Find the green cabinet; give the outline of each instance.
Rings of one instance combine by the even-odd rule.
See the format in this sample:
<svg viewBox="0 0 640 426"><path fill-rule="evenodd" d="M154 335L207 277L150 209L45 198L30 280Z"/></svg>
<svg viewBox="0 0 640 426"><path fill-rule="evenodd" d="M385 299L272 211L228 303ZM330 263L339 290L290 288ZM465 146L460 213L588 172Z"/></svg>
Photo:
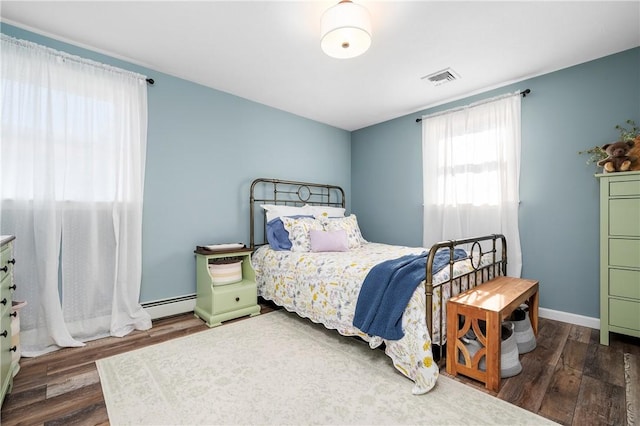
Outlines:
<svg viewBox="0 0 640 426"><path fill-rule="evenodd" d="M253 316L260 314L260 307L257 302L257 290L254 271L251 264L251 256L252 250L248 249L231 250L222 252L213 252L199 248L195 249L196 259L197 298L194 314L206 322L209 327L219 326L224 321L248 315ZM238 266L237 279L228 277L236 276L236 272L230 270L225 266L234 264L238 262L242 262ZM224 265L223 272L217 273L214 269L216 265Z"/></svg>
<svg viewBox="0 0 640 426"><path fill-rule="evenodd" d="M604 345L609 345L609 333L613 332L640 337L640 172L623 172L597 175L600 181L600 342Z"/></svg>
<svg viewBox="0 0 640 426"><path fill-rule="evenodd" d="M15 285L13 279L13 265L15 262L13 255L13 236L0 236L0 407L6 394L11 392L15 367L12 363L13 354L18 348L12 344L11 317L12 294L15 289Z"/></svg>

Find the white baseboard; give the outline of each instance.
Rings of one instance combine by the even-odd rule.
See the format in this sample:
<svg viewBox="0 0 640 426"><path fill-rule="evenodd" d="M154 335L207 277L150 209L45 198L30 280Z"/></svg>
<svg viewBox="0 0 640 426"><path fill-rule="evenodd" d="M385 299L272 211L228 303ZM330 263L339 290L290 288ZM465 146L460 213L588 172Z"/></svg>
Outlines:
<svg viewBox="0 0 640 426"><path fill-rule="evenodd" d="M152 320L155 319L181 314L194 311L196 303L196 294L182 296L150 302L142 303L142 307L150 314ZM564 322L596 329L600 329L600 319L561 311L544 308L539 308L539 317Z"/></svg>
<svg viewBox="0 0 640 426"><path fill-rule="evenodd" d="M587 327L595 329L600 329L600 319L566 312L560 311L544 308L539 308L539 317L573 324Z"/></svg>
<svg viewBox="0 0 640 426"><path fill-rule="evenodd" d="M188 295L144 303L141 304L145 311L147 311L153 320L160 318L181 314L194 311L196 304L196 294Z"/></svg>

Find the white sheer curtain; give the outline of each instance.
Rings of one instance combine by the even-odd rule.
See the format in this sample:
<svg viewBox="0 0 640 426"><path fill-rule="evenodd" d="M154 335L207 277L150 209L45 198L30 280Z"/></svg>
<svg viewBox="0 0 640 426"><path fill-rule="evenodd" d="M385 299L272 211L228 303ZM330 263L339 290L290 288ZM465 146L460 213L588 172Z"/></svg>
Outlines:
<svg viewBox="0 0 640 426"><path fill-rule="evenodd" d="M83 342L108 335L122 336L136 329L151 328L150 317L139 304L141 276L141 226L147 126L147 90L144 76L90 61L29 42L1 35L1 64L0 220L1 234L15 234L15 280L18 287L14 295L15 300L27 300L27 305L20 311L22 355L35 356L63 347L82 346Z"/></svg>
<svg viewBox="0 0 640 426"><path fill-rule="evenodd" d="M424 208L423 242L426 248L439 241L499 233L507 237L508 275L520 277L522 261L518 222L521 128L520 113L520 96L518 92L423 118L423 174Z"/></svg>

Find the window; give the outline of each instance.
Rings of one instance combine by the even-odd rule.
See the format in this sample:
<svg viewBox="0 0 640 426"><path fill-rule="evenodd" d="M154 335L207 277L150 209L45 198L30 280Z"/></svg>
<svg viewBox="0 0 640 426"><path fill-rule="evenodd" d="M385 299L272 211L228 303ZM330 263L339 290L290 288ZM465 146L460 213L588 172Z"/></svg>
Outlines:
<svg viewBox="0 0 640 426"><path fill-rule="evenodd" d="M489 132L478 132L452 138L450 149L450 165L442 155L438 162L437 182L435 186L437 190L433 201L440 205L467 205L480 206L484 205L497 206L500 202L500 197L498 191L492 190L499 181L499 160L495 155L498 149L497 139L491 137ZM442 138L435 143L442 145L437 149L441 152L445 152L448 139ZM447 197L447 194L455 194L455 197Z"/></svg>
<svg viewBox="0 0 640 426"><path fill-rule="evenodd" d="M510 274L520 273L520 248L518 226L520 147L520 93L505 96L423 118L423 175L424 209L423 242L426 247L443 240L456 239L498 233L504 234L508 241Z"/></svg>
<svg viewBox="0 0 640 426"><path fill-rule="evenodd" d="M135 329L148 329L151 325L150 318L138 303L141 280L141 229L147 122L147 94L145 76L91 61L1 34L1 55L0 220L1 233L16 235L16 256L21 262L15 266L16 282L29 283L16 289L16 298L30 301L21 312L21 340L25 356L35 356L65 346L81 346L85 341L109 335L122 336Z"/></svg>

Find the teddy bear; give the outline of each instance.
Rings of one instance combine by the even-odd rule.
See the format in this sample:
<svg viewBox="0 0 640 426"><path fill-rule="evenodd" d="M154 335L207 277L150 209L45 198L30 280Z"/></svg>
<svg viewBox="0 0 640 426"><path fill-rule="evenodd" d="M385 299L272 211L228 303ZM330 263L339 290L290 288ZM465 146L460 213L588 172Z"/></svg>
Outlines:
<svg viewBox="0 0 640 426"><path fill-rule="evenodd" d="M637 157L628 155L636 143L632 140L627 141L620 141L604 145L602 148L608 155L608 157L598 162L598 165L603 167L605 173L627 171L631 169L631 165L637 161Z"/></svg>

